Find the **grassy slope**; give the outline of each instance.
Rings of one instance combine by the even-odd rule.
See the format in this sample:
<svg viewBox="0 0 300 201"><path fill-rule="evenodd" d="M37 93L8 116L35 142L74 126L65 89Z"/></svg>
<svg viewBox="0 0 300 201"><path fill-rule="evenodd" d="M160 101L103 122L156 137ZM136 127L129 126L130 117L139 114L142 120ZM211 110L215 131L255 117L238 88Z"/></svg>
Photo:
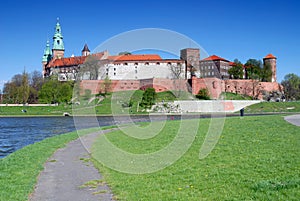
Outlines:
<svg viewBox="0 0 300 201"><path fill-rule="evenodd" d="M225 100L252 100L252 97L244 95L232 93L226 92L222 92L221 96L224 97Z"/></svg>
<svg viewBox="0 0 300 201"><path fill-rule="evenodd" d="M59 148L64 147L66 143L77 138L78 134L77 132L72 132L67 134L59 135L55 136L25 147L19 150L0 160L0 200L11 201L23 201L28 199L28 196L33 190L37 180L37 177L42 169L44 164L51 155ZM83 135L89 133L99 130L100 129L87 129L80 131L79 135Z"/></svg>
<svg viewBox="0 0 300 201"><path fill-rule="evenodd" d="M273 112L300 112L300 102L260 102L262 103L255 104L245 108L245 113L254 113Z"/></svg>
<svg viewBox="0 0 300 201"><path fill-rule="evenodd" d="M285 122L281 116L260 116L258 117L230 118L226 119L226 123L221 137L216 147L208 157L202 160L198 159L199 151L208 128L209 119L204 119L200 121L201 125L196 138L192 146L186 154L173 165L161 171L155 173L140 175L135 175L120 173L104 167L95 161L96 166L104 173L105 177L119 200L128 200L132 201L137 200L297 200L300 196L300 128ZM110 140L117 146L124 150L136 153L142 153L155 151L165 146L174 137L175 131L178 126L178 122L174 121L170 121L162 132L151 140L139 140L130 138L119 131L114 132L107 135Z"/></svg>

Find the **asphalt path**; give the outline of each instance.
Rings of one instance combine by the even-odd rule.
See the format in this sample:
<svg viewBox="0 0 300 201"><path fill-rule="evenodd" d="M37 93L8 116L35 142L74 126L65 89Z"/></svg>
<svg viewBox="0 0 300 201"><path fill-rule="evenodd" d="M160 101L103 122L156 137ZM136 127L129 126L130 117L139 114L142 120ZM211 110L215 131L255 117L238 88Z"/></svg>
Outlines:
<svg viewBox="0 0 300 201"><path fill-rule="evenodd" d="M44 170L40 174L34 192L29 198L30 201L88 201L101 200L108 201L113 200L113 195L108 185L102 180L102 176L89 160L90 157L89 150L97 137L101 134L111 131L112 130L107 130L101 132L89 134L76 140L72 141L64 148L57 150L44 166ZM88 185L88 182L93 183L92 185Z"/></svg>
<svg viewBox="0 0 300 201"><path fill-rule="evenodd" d="M297 126L300 126L300 114L295 115L285 116L284 119L290 123Z"/></svg>

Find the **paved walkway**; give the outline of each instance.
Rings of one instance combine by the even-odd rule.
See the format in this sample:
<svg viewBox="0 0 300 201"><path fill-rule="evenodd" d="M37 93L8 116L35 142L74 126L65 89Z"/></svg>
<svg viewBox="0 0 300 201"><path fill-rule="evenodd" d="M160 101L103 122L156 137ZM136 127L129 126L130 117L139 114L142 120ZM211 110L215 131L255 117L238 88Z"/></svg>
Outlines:
<svg viewBox="0 0 300 201"><path fill-rule="evenodd" d="M298 115L285 116L284 119L290 123L296 125L296 126L300 126L300 114L296 114Z"/></svg>
<svg viewBox="0 0 300 201"><path fill-rule="evenodd" d="M31 201L74 201L113 200L113 196L110 189L105 183L101 181L102 178L98 171L89 160L90 156L86 149L90 149L92 144L97 136L105 132L109 132L109 130L101 132L90 134L71 142L64 148L57 150L53 156L49 159L40 175L34 192L29 199ZM87 186L83 184L92 180L98 180L99 182L97 185ZM82 187L82 185L86 186ZM83 145L84 144L86 148Z"/></svg>

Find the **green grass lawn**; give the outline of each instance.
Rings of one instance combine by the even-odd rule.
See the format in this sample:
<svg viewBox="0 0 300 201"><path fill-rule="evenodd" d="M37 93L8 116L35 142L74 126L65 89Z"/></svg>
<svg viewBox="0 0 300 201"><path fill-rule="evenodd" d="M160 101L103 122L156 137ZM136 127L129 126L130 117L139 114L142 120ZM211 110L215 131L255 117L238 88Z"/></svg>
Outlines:
<svg viewBox="0 0 300 201"><path fill-rule="evenodd" d="M252 100L252 97L245 95L233 93L227 92L222 92L221 94L221 98L222 97L226 100Z"/></svg>
<svg viewBox="0 0 300 201"><path fill-rule="evenodd" d="M199 150L204 140L210 120L201 118L198 133L190 149L174 164L158 172L147 174L125 174L102 166L97 160L97 147L98 139L93 148L94 163L104 175L118 200L128 200L132 201L139 200L298 200L300 196L300 128L292 125L284 121L282 116L254 116L241 118L237 117L227 118L223 132L214 150L205 159L199 160ZM158 135L148 140L142 140L131 138L119 131L115 131L106 135L109 140L120 149L137 154L154 152L164 147L174 139L179 123L178 121L169 121Z"/></svg>
<svg viewBox="0 0 300 201"><path fill-rule="evenodd" d="M300 112L300 103L299 101L297 102L263 102L249 106L245 108L245 113L257 113L274 112L282 113L296 112Z"/></svg>
<svg viewBox="0 0 300 201"><path fill-rule="evenodd" d="M91 129L86 129L78 132L73 132L65 134L55 136L25 147L19 150L0 160L0 201L23 201L28 200L28 195L33 192L38 176L48 158L59 148L63 147L70 141L78 138L78 134L80 135L84 135L88 133L94 132L99 130L99 128L95 128Z"/></svg>
<svg viewBox="0 0 300 201"><path fill-rule="evenodd" d="M72 113L72 106L70 105L61 105L57 106L33 106L35 107L29 106L0 106L0 116L3 115L3 116L10 115L30 116L31 115L43 115L52 116L50 115L58 116L62 116L64 112ZM26 113L22 112L22 110L26 110L27 111Z"/></svg>

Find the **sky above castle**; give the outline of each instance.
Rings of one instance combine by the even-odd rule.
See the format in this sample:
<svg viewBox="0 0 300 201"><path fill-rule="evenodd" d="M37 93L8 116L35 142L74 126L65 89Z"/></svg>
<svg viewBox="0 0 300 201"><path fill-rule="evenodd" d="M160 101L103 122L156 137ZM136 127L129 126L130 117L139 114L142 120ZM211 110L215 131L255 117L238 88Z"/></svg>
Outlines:
<svg viewBox="0 0 300 201"><path fill-rule="evenodd" d="M86 42L92 51L100 44L114 36L132 30L146 28L159 28L171 30L183 34L198 43L210 55L216 54L231 61L237 58L244 63L250 58L261 59L269 53L274 54L277 58L277 73L278 81L281 81L286 74L293 73L300 75L300 37L300 2L296 0L283 1L279 0L253 0L249 1L231 0L225 1L221 0L209 1L198 0L178 1L117 1L113 0L109 1L92 0L88 1L75 0L55 1L43 1L37 0L25 1L12 0L1 2L0 13L0 22L1 28L0 37L1 46L0 51L1 58L0 67L0 90L6 81L10 80L13 75L20 73L25 69L29 72L36 70L41 71L41 61L47 38L52 42L57 17L59 17L65 46L65 56L80 55L83 47ZM179 46L178 55L181 50Z"/></svg>

